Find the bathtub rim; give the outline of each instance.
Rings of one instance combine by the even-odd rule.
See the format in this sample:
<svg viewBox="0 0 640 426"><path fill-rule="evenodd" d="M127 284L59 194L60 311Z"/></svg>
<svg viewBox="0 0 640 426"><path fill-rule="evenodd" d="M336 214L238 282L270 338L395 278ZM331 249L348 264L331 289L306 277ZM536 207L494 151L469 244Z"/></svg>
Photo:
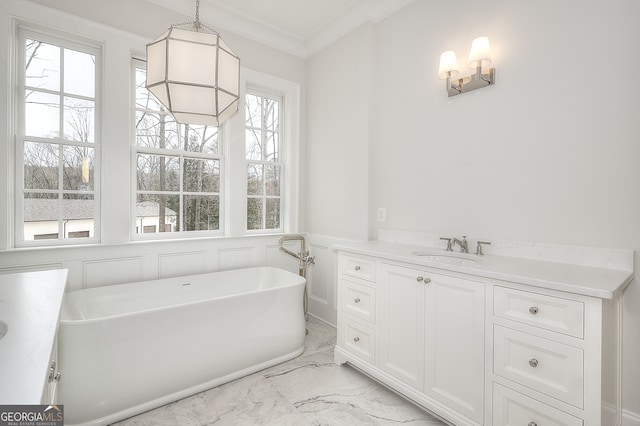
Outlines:
<svg viewBox="0 0 640 426"><path fill-rule="evenodd" d="M66 293L63 297L62 307L60 315L60 326L64 325L83 324L110 319L123 318L140 314L180 308L189 305L197 305L205 303L209 303L213 300L226 300L243 296L254 293L257 294L279 291L278 290L307 284L307 278L281 268L269 266L258 266L256 267L241 268L230 270L205 272L200 274L182 275L180 276L130 282L104 286L76 290ZM255 270L257 269L274 269L286 272L297 278L296 282L286 284L268 288L221 296L205 298L179 303L173 303L170 305L155 307L110 315L105 315L91 318L73 319L68 319L64 317L64 308L66 301L66 296L70 294L106 288L117 290L120 286L126 286L163 280L180 279L190 277L197 277L221 273L245 270Z"/></svg>

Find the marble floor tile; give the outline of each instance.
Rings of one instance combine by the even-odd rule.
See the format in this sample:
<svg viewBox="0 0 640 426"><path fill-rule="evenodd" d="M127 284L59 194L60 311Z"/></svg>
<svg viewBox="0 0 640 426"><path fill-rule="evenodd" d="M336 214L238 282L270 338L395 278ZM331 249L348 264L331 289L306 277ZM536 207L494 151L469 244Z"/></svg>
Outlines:
<svg viewBox="0 0 640 426"><path fill-rule="evenodd" d="M297 358L128 419L114 424L118 426L203 426L207 425L226 426L260 425L275 426L305 426L382 425L402 424L432 426L445 425L427 413L351 367L333 364L333 350L336 339L336 329L312 317L307 323L309 333L305 341L305 352Z"/></svg>

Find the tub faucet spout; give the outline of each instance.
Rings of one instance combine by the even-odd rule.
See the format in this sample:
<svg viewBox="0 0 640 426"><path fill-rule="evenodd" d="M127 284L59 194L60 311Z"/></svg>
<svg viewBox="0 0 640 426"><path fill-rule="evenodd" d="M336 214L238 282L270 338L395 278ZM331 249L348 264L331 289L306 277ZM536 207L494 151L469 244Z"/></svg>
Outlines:
<svg viewBox="0 0 640 426"><path fill-rule="evenodd" d="M282 236L279 240L280 245L279 250L299 260L300 264L300 275L305 277L306 269L307 265L311 264L315 264L315 256L310 256L310 252L306 250L305 239L304 235L300 234L287 234ZM283 244L288 241L300 241L300 252L295 253L283 246Z"/></svg>
<svg viewBox="0 0 640 426"><path fill-rule="evenodd" d="M306 251L305 246L305 240L304 235L300 234L287 234L282 236L279 240L279 250L289 255L302 261L301 256ZM282 245L288 241L300 241L300 253L295 253L291 251Z"/></svg>

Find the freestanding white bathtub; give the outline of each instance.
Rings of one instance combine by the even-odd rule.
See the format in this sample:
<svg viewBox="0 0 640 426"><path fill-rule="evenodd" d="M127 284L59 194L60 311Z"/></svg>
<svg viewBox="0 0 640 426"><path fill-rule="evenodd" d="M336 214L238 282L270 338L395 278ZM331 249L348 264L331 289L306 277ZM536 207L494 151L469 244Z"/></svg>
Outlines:
<svg viewBox="0 0 640 426"><path fill-rule="evenodd" d="M58 401L65 406L65 424L100 425L114 422L230 381L298 356L304 349L305 326L302 303L305 279L288 271L269 267L244 269L110 286L70 292L64 298L59 334L59 360L62 377Z"/></svg>

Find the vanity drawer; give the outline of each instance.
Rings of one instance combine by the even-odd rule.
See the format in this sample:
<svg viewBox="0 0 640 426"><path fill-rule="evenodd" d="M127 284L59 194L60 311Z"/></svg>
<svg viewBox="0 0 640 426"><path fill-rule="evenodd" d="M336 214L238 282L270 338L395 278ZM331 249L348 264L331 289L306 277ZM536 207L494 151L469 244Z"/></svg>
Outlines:
<svg viewBox="0 0 640 426"><path fill-rule="evenodd" d="M339 308L351 315L362 319L375 324L375 308L376 304L375 300L375 289L359 284L351 282L346 280L342 280L342 287L341 300L339 304Z"/></svg>
<svg viewBox="0 0 640 426"><path fill-rule="evenodd" d="M495 383L493 384L493 426L512 426L516 425L529 426L582 426L584 421L567 413Z"/></svg>
<svg viewBox="0 0 640 426"><path fill-rule="evenodd" d="M376 276L376 264L374 260L343 255L341 265L341 273L350 276L372 282L375 282Z"/></svg>
<svg viewBox="0 0 640 426"><path fill-rule="evenodd" d="M494 289L494 315L503 318L527 324L576 337L583 338L584 334L584 304L577 301L497 286Z"/></svg>
<svg viewBox="0 0 640 426"><path fill-rule="evenodd" d="M584 350L557 342L499 326L494 326L494 373L535 390L563 401L579 408L583 408L584 378Z"/></svg>
<svg viewBox="0 0 640 426"><path fill-rule="evenodd" d="M339 338L339 345L349 352L363 360L373 365L374 364L375 330L343 317L342 331Z"/></svg>

